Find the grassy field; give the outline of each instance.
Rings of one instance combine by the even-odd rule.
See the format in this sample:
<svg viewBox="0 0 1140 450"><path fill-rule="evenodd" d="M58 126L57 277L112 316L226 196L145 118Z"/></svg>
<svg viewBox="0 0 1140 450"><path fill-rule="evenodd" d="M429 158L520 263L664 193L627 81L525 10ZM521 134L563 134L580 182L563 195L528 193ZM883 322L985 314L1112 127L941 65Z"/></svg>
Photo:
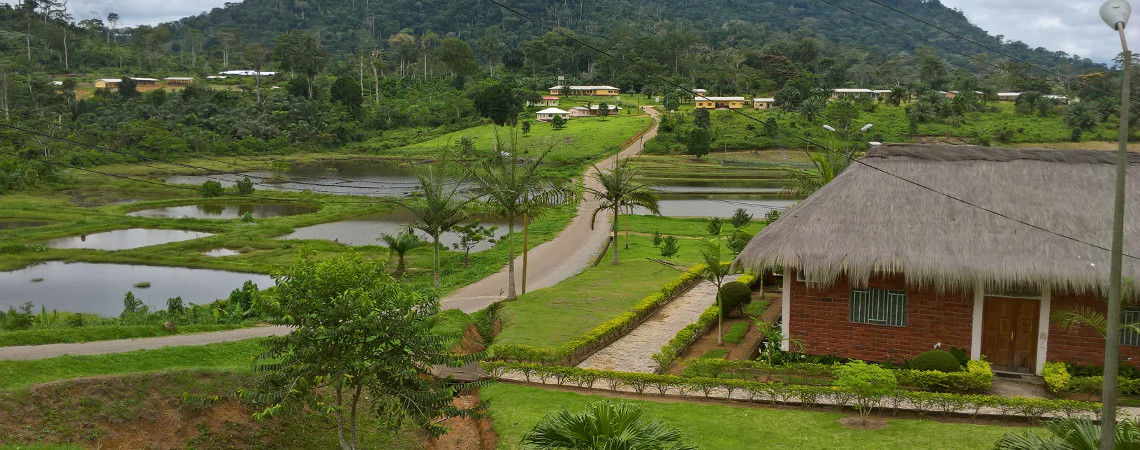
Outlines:
<svg viewBox="0 0 1140 450"><path fill-rule="evenodd" d="M708 221L704 218L671 218L648 215L631 215L629 224L632 230L649 233L656 231L664 235L669 235L705 238L709 236L706 227ZM765 226L761 218L754 217L752 222L743 229L750 234L755 234ZM735 229L726 221L721 230L720 236L731 236ZM624 216L621 225L624 230L625 222Z"/></svg>
<svg viewBox="0 0 1140 450"><path fill-rule="evenodd" d="M161 324L147 325L107 325L63 328L36 328L24 330L0 331L0 346L14 346L85 342L119 339L139 338L220 331L255 326L251 324L231 324L186 325L178 327L174 332L166 331Z"/></svg>
<svg viewBox="0 0 1140 450"><path fill-rule="evenodd" d="M921 448L974 449L991 448L1005 432L1025 432L1026 427L1010 427L892 418L884 428L877 430L855 430L840 424L839 419L852 413L827 412L676 402L636 401L650 418L655 418L679 429L691 443L702 449L758 449L781 448L810 449L906 449ZM490 402L490 412L501 449L519 449L522 436L547 414L564 407L579 415L588 403L607 399L606 397L548 390L508 384L497 384L481 389L481 399Z"/></svg>

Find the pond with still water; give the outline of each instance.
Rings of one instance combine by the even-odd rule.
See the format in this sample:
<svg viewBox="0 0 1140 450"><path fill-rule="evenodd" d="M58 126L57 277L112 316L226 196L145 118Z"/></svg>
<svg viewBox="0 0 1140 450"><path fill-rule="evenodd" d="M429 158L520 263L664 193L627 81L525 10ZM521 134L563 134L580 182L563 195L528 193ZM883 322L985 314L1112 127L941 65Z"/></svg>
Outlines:
<svg viewBox="0 0 1140 450"><path fill-rule="evenodd" d="M281 217L305 214L315 212L318 208L296 204L277 204L239 203L237 204L203 204L175 206L142 210L129 213L128 216L156 218L184 218L207 219L238 219L248 213L254 218L264 218Z"/></svg>
<svg viewBox="0 0 1140 450"><path fill-rule="evenodd" d="M17 307L26 302L32 302L37 312L41 305L49 311L54 310L93 313L108 316L117 316L123 309L122 299L129 290L152 310L164 309L168 298L181 296L185 303L205 304L228 296L232 290L240 288L246 280L251 280L262 289L275 285L273 279L266 275L203 269L115 264L47 262L14 271L0 272L0 308ZM152 283L149 288L138 288L133 285L144 282Z"/></svg>
<svg viewBox="0 0 1140 450"><path fill-rule="evenodd" d="M392 161L324 161L290 168L283 176L275 181L275 173L268 171L254 171L232 174L223 174L179 176L165 178L166 183L200 185L209 180L217 181L227 187L233 186L244 177L249 177L254 184L255 189L292 191L297 192L309 191L321 193L357 195L377 197L393 196L398 197L408 196L419 189L419 184L413 172L407 165Z"/></svg>
<svg viewBox="0 0 1140 450"><path fill-rule="evenodd" d="M48 247L63 249L123 250L201 238L211 236L211 233L179 230L149 229L138 228L134 229L117 230L49 240L43 244Z"/></svg>
<svg viewBox="0 0 1140 450"><path fill-rule="evenodd" d="M292 233L279 237L283 239L318 239L334 241L351 246L375 245L384 246L383 242L378 240L382 234L396 235L406 229L408 223L415 222L415 217L405 209L381 214L299 228ZM475 216L483 226L499 226L495 232L496 240L506 235L507 225L505 220L491 216ZM453 232L448 232L441 235L441 244L450 249L454 249L453 245L459 242L459 235ZM494 245L488 242L481 242L471 250L474 252L484 250ZM416 233L425 241L431 238L418 229ZM516 222L515 230L521 230L520 222Z"/></svg>

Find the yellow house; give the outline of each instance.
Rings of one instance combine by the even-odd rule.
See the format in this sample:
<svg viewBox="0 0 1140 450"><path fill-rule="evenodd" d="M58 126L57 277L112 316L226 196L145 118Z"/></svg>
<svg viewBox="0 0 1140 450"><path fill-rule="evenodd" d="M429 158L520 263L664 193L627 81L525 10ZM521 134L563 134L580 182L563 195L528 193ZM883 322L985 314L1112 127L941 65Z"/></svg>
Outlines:
<svg viewBox="0 0 1140 450"><path fill-rule="evenodd" d="M696 108L705 109L739 109L743 108L746 102L745 97L711 97L699 96L694 98L694 103Z"/></svg>
<svg viewBox="0 0 1140 450"><path fill-rule="evenodd" d="M577 96L595 96L610 97L620 95L620 89L616 87L606 85L596 86L571 86L565 87L560 85L549 88L550 95L564 95L562 94Z"/></svg>
<svg viewBox="0 0 1140 450"><path fill-rule="evenodd" d="M192 77L168 77L164 78L165 85L188 85L196 79Z"/></svg>
<svg viewBox="0 0 1140 450"><path fill-rule="evenodd" d="M767 110L775 108L775 99L770 97L766 98L753 98L753 108L759 110Z"/></svg>
<svg viewBox="0 0 1140 450"><path fill-rule="evenodd" d="M118 78L107 78L103 79L99 79L94 82L94 88L117 88L122 80Z"/></svg>

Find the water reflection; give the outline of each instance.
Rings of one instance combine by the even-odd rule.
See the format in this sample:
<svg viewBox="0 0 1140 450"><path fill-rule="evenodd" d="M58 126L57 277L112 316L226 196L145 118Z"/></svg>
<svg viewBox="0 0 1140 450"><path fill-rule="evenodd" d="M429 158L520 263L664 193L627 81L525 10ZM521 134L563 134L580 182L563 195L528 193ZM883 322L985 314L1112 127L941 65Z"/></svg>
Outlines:
<svg viewBox="0 0 1140 450"><path fill-rule="evenodd" d="M254 218L264 218L281 217L313 213L318 208L296 204L275 204L241 203L239 204L210 204L188 205L148 209L129 213L129 216L157 218L185 218L208 219L234 219L243 217L247 212Z"/></svg>
<svg viewBox="0 0 1140 450"><path fill-rule="evenodd" d="M138 228L95 233L49 240L43 244L48 247L63 249L78 249L117 250L130 249L213 236L211 233L181 230L144 229Z"/></svg>
<svg viewBox="0 0 1140 450"><path fill-rule="evenodd" d="M273 279L266 275L201 269L113 264L49 262L10 272L0 272L0 308L17 307L25 302L32 302L38 310L41 305L50 310L94 313L116 317L123 309L122 298L130 290L151 309L165 309L166 299L179 296L187 303L203 304L227 297L232 290L240 288L246 280L251 280L263 289L274 285ZM151 287L143 289L133 287L139 282L151 282ZM30 282L37 278L43 278L40 282Z"/></svg>
<svg viewBox="0 0 1140 450"><path fill-rule="evenodd" d="M383 246L383 242L378 240L382 234L396 235L406 229L407 224L413 222L416 218L405 209L380 215L369 216L299 228L292 233L279 237L283 239L317 239L328 240L351 246L374 245ZM496 240L507 234L507 225L504 219L491 216L477 216L472 219L479 219L482 226L499 226L495 234ZM441 244L450 249L459 242L460 236L452 231L441 235ZM481 242L471 250L474 252L484 250L494 245L488 242ZM416 233L425 241L431 238L418 229ZM521 224L516 222L516 231L521 231Z"/></svg>
<svg viewBox="0 0 1140 450"><path fill-rule="evenodd" d="M257 189L293 191L309 191L321 193L342 194L382 197L393 196L400 197L407 196L418 190L419 184L411 169L394 161L324 161L316 163L293 167L280 179L279 175L266 170L253 171L231 174L199 175L167 177L165 183L200 185L208 180L215 180L227 187L234 186L238 180L248 176L254 183Z"/></svg>

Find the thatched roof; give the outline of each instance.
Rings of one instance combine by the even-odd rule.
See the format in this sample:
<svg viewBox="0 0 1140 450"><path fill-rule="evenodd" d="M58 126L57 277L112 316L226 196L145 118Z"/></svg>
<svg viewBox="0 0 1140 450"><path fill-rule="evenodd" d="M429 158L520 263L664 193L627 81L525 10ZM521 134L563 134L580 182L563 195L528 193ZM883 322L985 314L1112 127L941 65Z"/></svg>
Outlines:
<svg viewBox="0 0 1140 450"><path fill-rule="evenodd" d="M854 284L864 284L873 273L903 273L908 283L943 290L972 289L977 279L995 288L1041 283L1072 292L1101 292L1107 285L1110 252L1093 246L1110 248L1115 174L1115 151L1015 149L968 146L891 145L875 146L861 161L872 167L854 163L833 181L783 214L779 219L756 235L734 262L736 266L757 269L785 266L800 270L808 280L829 284L845 273ZM1128 172L1123 276L1140 279L1140 262L1127 255L1140 256L1140 155L1131 154ZM977 208L887 174L875 168L1061 235L1055 235Z"/></svg>

